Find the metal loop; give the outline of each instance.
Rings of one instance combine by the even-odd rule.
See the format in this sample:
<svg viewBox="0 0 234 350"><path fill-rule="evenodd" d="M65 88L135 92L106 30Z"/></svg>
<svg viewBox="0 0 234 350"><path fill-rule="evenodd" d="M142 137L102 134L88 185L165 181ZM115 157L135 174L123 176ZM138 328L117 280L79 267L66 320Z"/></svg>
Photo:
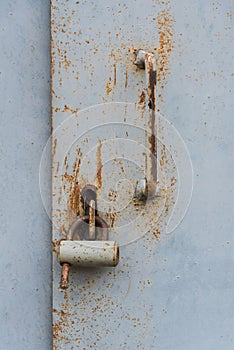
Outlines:
<svg viewBox="0 0 234 350"><path fill-rule="evenodd" d="M76 219L71 226L69 232L67 236L67 240L89 240L88 238L89 224L89 217L88 215L84 216L84 217ZM108 240L108 226L105 220L98 216L95 216L95 223L96 231L97 231L95 240Z"/></svg>

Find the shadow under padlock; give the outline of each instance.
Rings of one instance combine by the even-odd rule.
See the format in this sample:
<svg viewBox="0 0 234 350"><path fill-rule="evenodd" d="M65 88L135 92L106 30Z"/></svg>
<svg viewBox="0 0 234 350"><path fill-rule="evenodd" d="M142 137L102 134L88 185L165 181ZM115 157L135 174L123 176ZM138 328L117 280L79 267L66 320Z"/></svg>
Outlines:
<svg viewBox="0 0 234 350"><path fill-rule="evenodd" d="M73 265L83 267L117 266L119 259L119 245L114 241L108 241L109 235L108 226L104 219L99 216L97 210L97 200L96 187L92 185L86 185L83 189L81 193L82 202L85 215L76 219L71 226L67 235L66 240L62 240L60 243L58 257L59 262L62 266L60 287L63 289L67 289L69 285L69 281L68 281L70 266Z"/></svg>

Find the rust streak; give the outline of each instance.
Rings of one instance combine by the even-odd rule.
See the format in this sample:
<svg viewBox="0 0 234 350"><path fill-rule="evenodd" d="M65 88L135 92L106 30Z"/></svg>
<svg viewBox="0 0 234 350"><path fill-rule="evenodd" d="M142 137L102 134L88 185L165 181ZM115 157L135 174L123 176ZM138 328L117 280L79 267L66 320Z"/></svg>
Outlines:
<svg viewBox="0 0 234 350"><path fill-rule="evenodd" d="M80 201L80 191L78 179L79 171L80 169L81 157L77 158L73 166L73 179L71 185L69 199L69 206L72 211L75 215L78 215L79 213Z"/></svg>
<svg viewBox="0 0 234 350"><path fill-rule="evenodd" d="M128 86L128 72L126 68L125 75L125 88L129 87Z"/></svg>
<svg viewBox="0 0 234 350"><path fill-rule="evenodd" d="M146 103L146 95L144 91L142 91L141 96L140 94L138 103L144 110Z"/></svg>
<svg viewBox="0 0 234 350"><path fill-rule="evenodd" d="M146 67L148 78L148 87L149 105L148 103L149 109L149 134L148 138L150 151L150 175L151 179L150 184L151 187L150 192L154 193L156 188L155 188L157 180L157 150L156 127L156 87L157 79L156 64L154 54L146 53L145 57Z"/></svg>
<svg viewBox="0 0 234 350"><path fill-rule="evenodd" d="M114 63L114 74L113 85L116 86L116 72L117 74L116 69L116 63Z"/></svg>
<svg viewBox="0 0 234 350"><path fill-rule="evenodd" d="M54 158L56 150L57 143L57 139L55 137L53 141L52 152L52 157Z"/></svg>
<svg viewBox="0 0 234 350"><path fill-rule="evenodd" d="M95 200L91 200L89 204L89 239L91 240L95 240Z"/></svg>
<svg viewBox="0 0 234 350"><path fill-rule="evenodd" d="M107 215L110 221L110 227L113 228L115 224L115 220L116 221L118 217L118 213L116 212L111 212L107 213Z"/></svg>
<svg viewBox="0 0 234 350"><path fill-rule="evenodd" d="M169 69L169 65L171 53L174 47L173 44L173 26L174 20L167 10L162 10L156 18L158 27L159 35L159 44L157 52L158 52L157 66L158 74L157 79L159 84L162 89L166 82L166 78L170 73Z"/></svg>
<svg viewBox="0 0 234 350"><path fill-rule="evenodd" d="M76 181L76 183L72 185L71 191L69 197L68 204L69 202L69 207L75 215L77 215L79 214L80 202L80 190L78 181Z"/></svg>
<svg viewBox="0 0 234 350"><path fill-rule="evenodd" d="M108 82L106 84L106 94L108 95L112 92L111 81L111 77Z"/></svg>
<svg viewBox="0 0 234 350"><path fill-rule="evenodd" d="M67 172L64 173L62 178L64 182L65 180L70 186L68 191L67 210L67 221L69 226L73 221L76 216L80 214L81 203L80 196L80 188L78 178L80 169L81 157L81 153L80 155L78 151L78 154L75 161L73 165L73 170L72 174L68 174Z"/></svg>
<svg viewBox="0 0 234 350"><path fill-rule="evenodd" d="M163 167L166 163L167 160L166 155L166 147L163 143L161 153L160 166Z"/></svg>
<svg viewBox="0 0 234 350"><path fill-rule="evenodd" d="M102 186L102 154L101 156L102 148L102 143L99 139L96 155L97 168L96 173L97 187L99 190Z"/></svg>

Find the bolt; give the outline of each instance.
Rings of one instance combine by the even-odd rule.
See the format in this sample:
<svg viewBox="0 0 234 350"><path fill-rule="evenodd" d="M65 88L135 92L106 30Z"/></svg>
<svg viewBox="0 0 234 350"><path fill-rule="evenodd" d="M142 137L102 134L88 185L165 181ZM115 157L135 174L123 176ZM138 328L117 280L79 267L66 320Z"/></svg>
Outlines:
<svg viewBox="0 0 234 350"><path fill-rule="evenodd" d="M61 279L60 284L60 288L63 289L67 289L69 285L69 279L68 281L69 274L70 264L66 263L63 263L62 266Z"/></svg>
<svg viewBox="0 0 234 350"><path fill-rule="evenodd" d="M143 69L145 69L145 58L146 52L143 50L138 50L137 52L136 59L134 63L136 65L140 68Z"/></svg>

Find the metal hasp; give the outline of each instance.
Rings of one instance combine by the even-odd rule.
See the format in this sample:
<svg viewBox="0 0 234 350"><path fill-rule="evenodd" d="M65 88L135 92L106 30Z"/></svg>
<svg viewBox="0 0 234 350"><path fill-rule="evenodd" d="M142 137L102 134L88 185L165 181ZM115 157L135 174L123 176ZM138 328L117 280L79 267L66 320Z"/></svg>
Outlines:
<svg viewBox="0 0 234 350"><path fill-rule="evenodd" d="M146 81L149 101L148 102L149 112L148 129L146 132L146 147L148 151L145 156L146 157L145 166L145 178L139 180L136 187L135 196L140 200L144 200L148 198L154 198L156 194L157 182L157 150L156 117L156 86L157 80L156 59L154 54L147 52L143 50L138 50L134 64L138 66L141 69L145 69L146 73Z"/></svg>
<svg viewBox="0 0 234 350"><path fill-rule="evenodd" d="M58 255L58 260L62 267L60 288L67 289L69 285L68 281L70 266L73 265L85 267L110 266L116 266L119 261L119 245L114 241L108 241L108 225L102 218L98 216L97 209L96 187L92 185L86 185L81 193L84 212L85 215L76 219L71 226L66 238L66 240L62 240L60 243Z"/></svg>

